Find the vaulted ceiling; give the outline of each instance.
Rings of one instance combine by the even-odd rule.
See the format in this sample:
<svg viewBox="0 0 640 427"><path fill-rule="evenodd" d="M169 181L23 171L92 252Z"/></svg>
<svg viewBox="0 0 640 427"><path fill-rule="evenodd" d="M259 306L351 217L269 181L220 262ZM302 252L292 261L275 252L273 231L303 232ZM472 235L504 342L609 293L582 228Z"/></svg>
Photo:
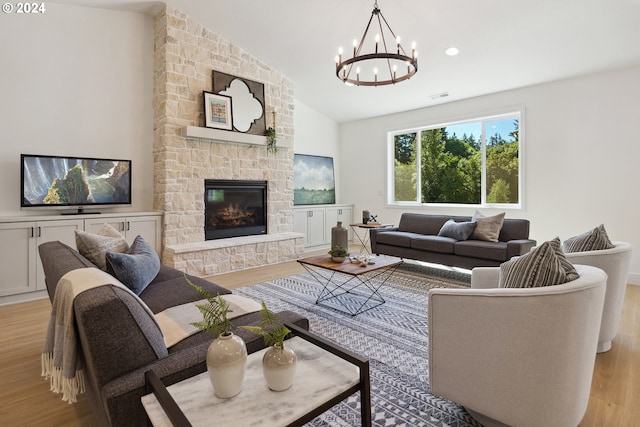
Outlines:
<svg viewBox="0 0 640 427"><path fill-rule="evenodd" d="M339 122L343 122L408 110L590 73L640 64L640 0L379 0L378 5L393 30L408 44L415 39L419 56L419 71L413 78L400 84L381 87L346 87L335 75L335 58L339 45L349 51L353 39L361 37L374 5L374 0L169 0L171 4L208 28L281 72L295 83L295 99ZM156 3L145 0L55 0L64 3L149 12ZM461 50L457 56L448 56L443 52L452 45ZM432 99L443 92L449 96Z"/></svg>

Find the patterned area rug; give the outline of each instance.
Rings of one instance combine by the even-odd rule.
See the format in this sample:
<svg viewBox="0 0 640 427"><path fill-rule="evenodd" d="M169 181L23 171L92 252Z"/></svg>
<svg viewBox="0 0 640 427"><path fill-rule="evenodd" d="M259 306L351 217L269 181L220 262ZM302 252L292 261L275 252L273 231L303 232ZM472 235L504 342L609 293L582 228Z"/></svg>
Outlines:
<svg viewBox="0 0 640 427"><path fill-rule="evenodd" d="M310 274L306 273L233 290L235 293L259 300L263 299L272 311L291 310L306 316L310 321L311 331L369 359L371 380L372 416L374 426L393 426L476 427L480 426L463 408L449 401L430 394L428 372L427 293L430 288L454 288L469 287L470 275L453 271L437 269L415 264L403 263L379 291L386 303L353 317L326 306L315 304L316 298L322 288ZM311 422L306 426L323 426L350 427L360 425L359 392L352 396Z"/></svg>

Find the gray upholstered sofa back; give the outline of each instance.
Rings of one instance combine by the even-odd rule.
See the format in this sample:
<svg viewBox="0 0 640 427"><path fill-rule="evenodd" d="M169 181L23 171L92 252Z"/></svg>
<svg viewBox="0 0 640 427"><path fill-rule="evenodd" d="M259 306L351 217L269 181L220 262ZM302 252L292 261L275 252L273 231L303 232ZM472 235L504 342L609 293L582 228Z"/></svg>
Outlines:
<svg viewBox="0 0 640 427"><path fill-rule="evenodd" d="M430 215L409 213L403 213L398 226L398 231L408 232L427 235L437 235L439 231L447 220L452 219L457 222L471 221L471 217L467 216L434 215Z"/></svg>
<svg viewBox="0 0 640 427"><path fill-rule="evenodd" d="M452 219L457 222L462 222L471 221L472 217L468 216L437 215L408 213L403 213L398 226L398 231L408 232L427 235L437 235L444 224L447 220ZM498 240L504 242L512 240L529 239L530 220L522 219L505 218Z"/></svg>

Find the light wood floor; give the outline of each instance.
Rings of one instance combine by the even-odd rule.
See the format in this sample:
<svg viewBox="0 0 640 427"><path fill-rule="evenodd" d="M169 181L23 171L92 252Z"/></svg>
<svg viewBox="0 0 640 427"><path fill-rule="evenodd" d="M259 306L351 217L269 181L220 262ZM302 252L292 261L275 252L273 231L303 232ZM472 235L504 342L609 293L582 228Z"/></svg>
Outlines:
<svg viewBox="0 0 640 427"><path fill-rule="evenodd" d="M61 401L59 397L50 392L48 384L40 375L40 353L50 311L49 299L35 301L0 307L0 323L2 332L0 336L0 426L17 427L50 426L83 427L96 425L85 397L81 396L77 404L70 405ZM579 427L632 427L640 425L640 337L640 286L629 285L627 289L620 328L610 351L597 356L590 399L586 414ZM304 271L296 261L278 265L263 267L242 272L225 274L210 278L215 282L230 289L253 284L276 278L299 273Z"/></svg>

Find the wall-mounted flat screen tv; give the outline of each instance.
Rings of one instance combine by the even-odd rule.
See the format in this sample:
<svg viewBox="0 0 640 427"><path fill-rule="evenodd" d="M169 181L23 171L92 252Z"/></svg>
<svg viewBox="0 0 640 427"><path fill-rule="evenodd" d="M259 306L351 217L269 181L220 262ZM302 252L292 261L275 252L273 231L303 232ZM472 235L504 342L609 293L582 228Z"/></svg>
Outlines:
<svg viewBox="0 0 640 427"><path fill-rule="evenodd" d="M132 204L131 185L131 160L124 160L112 159L21 154L21 208L40 207L77 207L80 213L84 207L119 205L128 205Z"/></svg>

